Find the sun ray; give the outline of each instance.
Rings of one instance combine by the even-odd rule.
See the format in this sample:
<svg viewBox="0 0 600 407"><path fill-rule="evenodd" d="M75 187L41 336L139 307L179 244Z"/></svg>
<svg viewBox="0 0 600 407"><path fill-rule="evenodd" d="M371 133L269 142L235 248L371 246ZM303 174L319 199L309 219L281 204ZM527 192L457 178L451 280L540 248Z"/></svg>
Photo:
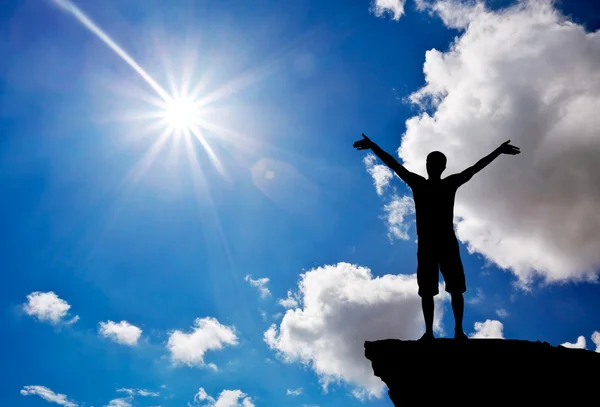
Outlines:
<svg viewBox="0 0 600 407"><path fill-rule="evenodd" d="M218 213L211 195L203 172L196 154L195 155L191 137L185 137L185 143L187 144L186 149L189 163L192 169L192 177L194 184L194 191L196 195L197 202L202 202L208 206L207 210L202 210L201 212L204 218L204 224L208 227L202 229L207 243L213 240L215 235L217 235L224 250L232 270L234 269L234 263L229 244L222 228Z"/></svg>
<svg viewBox="0 0 600 407"><path fill-rule="evenodd" d="M163 100L167 101L171 99L170 95L130 56L100 28L81 10L70 1L68 0L51 0L64 10L72 14L75 18L109 47L129 65L152 87Z"/></svg>
<svg viewBox="0 0 600 407"><path fill-rule="evenodd" d="M142 177L148 170L153 163L171 135L171 131L169 129L165 129L161 134L148 149L144 155L134 166L124 178L123 183L130 183L137 184Z"/></svg>
<svg viewBox="0 0 600 407"><path fill-rule="evenodd" d="M218 157L210 145L206 140L203 134L196 127L190 128L191 132L202 145L209 156L211 161L217 170L221 175L225 177L226 175L225 171Z"/></svg>

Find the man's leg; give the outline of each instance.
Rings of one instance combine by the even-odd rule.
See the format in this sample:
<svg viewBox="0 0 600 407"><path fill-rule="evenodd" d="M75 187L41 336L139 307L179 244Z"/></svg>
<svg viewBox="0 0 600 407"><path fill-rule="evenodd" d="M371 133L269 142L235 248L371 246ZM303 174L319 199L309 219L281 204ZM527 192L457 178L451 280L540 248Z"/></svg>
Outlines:
<svg viewBox="0 0 600 407"><path fill-rule="evenodd" d="M433 338L433 333L434 311L434 296L426 296L421 298L423 315L424 317L426 327L426 331L422 339L426 339Z"/></svg>
<svg viewBox="0 0 600 407"><path fill-rule="evenodd" d="M453 233L446 242L446 246L443 251L444 254L440 266L440 270L444 278L446 285L446 291L451 294L451 301L453 313L455 321L455 339L468 339L464 333L463 328L464 302L463 294L466 290L466 286L464 270L460 256L458 241Z"/></svg>
<svg viewBox="0 0 600 407"><path fill-rule="evenodd" d="M434 311L434 296L439 293L439 277L438 264L435 251L430 240L423 236L419 238L417 258L418 256L417 281L419 289L417 294L421 297L422 309L426 327L426 331L420 340L425 340L434 339L433 331Z"/></svg>
<svg viewBox="0 0 600 407"><path fill-rule="evenodd" d="M462 324L463 320L464 308L464 298L462 293L452 293L451 296L451 300L452 308L454 316L455 324L455 338L459 339L463 339L467 336L464 333Z"/></svg>

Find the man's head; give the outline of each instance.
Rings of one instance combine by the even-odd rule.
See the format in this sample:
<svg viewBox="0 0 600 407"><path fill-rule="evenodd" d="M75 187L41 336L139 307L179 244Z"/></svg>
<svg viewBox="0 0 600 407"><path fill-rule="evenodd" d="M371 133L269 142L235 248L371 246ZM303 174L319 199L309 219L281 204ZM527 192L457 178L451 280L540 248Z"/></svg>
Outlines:
<svg viewBox="0 0 600 407"><path fill-rule="evenodd" d="M434 151L429 153L427 157L426 164L427 172L430 178L439 178L444 170L445 170L447 161L446 156L442 153L438 151Z"/></svg>

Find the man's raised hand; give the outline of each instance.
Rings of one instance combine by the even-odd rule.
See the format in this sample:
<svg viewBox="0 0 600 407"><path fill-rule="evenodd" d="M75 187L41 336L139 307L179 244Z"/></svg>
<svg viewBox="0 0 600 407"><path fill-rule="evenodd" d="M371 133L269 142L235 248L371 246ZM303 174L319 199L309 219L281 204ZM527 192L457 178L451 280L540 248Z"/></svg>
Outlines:
<svg viewBox="0 0 600 407"><path fill-rule="evenodd" d="M364 138L358 141L354 142L353 147L357 149L358 150L370 149L372 147L373 143L363 132L362 137Z"/></svg>
<svg viewBox="0 0 600 407"><path fill-rule="evenodd" d="M505 142L499 147L499 151L502 155L503 154L515 155L520 153L520 148L517 147L510 144L510 140L509 140Z"/></svg>

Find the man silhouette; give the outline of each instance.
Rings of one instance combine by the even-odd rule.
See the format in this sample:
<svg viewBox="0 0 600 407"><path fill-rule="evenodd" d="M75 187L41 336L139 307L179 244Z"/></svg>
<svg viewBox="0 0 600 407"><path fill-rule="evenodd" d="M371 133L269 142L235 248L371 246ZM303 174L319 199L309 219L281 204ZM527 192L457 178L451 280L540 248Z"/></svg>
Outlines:
<svg viewBox="0 0 600 407"><path fill-rule="evenodd" d="M502 154L516 155L520 153L520 149L510 144L510 140L506 141L491 153L472 166L459 173L441 179L441 175L446 167L446 156L438 151L431 152L427 157L426 166L428 175L427 179L408 170L389 154L363 134L363 139L353 143L358 150L370 149L412 189L415 204L418 245L417 255L418 265L417 271L418 293L421 299L426 331L420 340L433 340L434 296L439 293L439 272L441 271L446 285L445 289L451 296L451 301L455 322L455 339L467 339L462 326L464 307L463 294L466 290L465 276L453 223L454 215L453 211L455 196L457 189L472 178L477 173Z"/></svg>

